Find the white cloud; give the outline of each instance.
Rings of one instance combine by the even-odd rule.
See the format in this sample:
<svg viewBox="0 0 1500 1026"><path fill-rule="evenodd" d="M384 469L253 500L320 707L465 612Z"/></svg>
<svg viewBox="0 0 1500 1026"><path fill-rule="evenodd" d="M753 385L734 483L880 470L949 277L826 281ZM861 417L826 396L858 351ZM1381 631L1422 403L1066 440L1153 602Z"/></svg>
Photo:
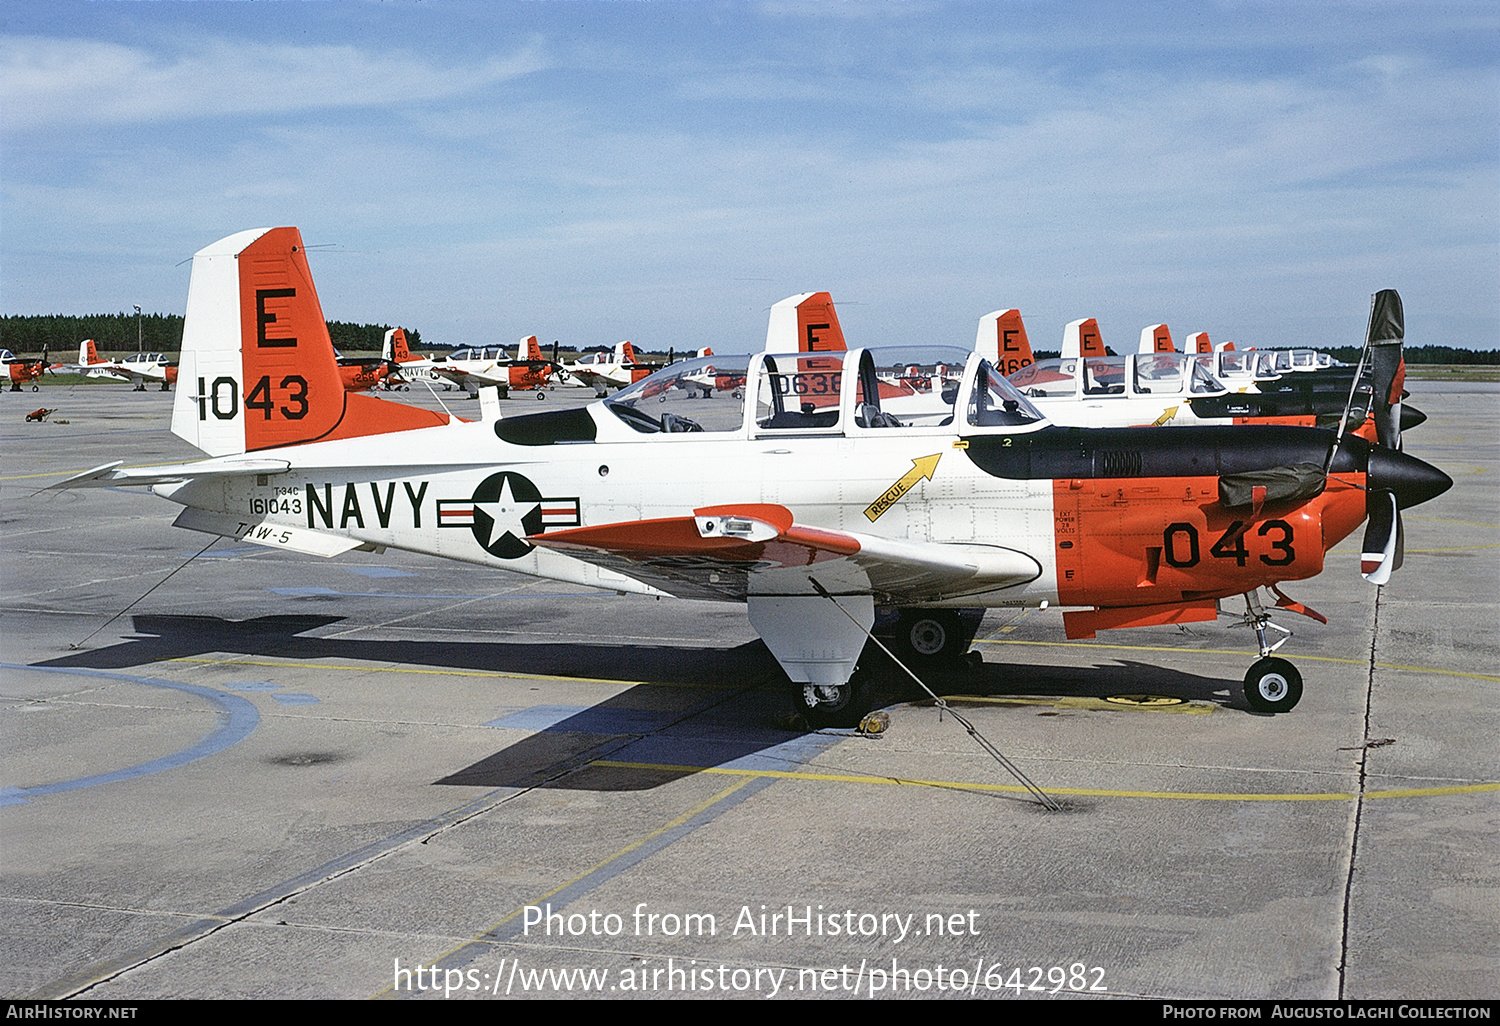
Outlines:
<svg viewBox="0 0 1500 1026"><path fill-rule="evenodd" d="M212 38L181 45L183 52L165 56L127 45L94 40L12 36L0 39L0 91L5 95L4 122L7 132L45 131L77 126L116 126L242 114L271 115L320 109L373 107L433 100L460 95L540 70L548 64L534 40L510 54L466 65L436 66L400 52L376 53L352 46L267 44Z"/></svg>

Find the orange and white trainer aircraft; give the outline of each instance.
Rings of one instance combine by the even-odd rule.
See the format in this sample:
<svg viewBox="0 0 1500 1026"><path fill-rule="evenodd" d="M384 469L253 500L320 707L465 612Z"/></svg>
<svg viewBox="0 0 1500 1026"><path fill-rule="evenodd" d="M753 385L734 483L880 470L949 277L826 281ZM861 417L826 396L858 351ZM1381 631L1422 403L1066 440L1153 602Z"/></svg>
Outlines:
<svg viewBox="0 0 1500 1026"><path fill-rule="evenodd" d="M611 390L624 388L648 376L659 369L659 365L649 364L640 360L631 341L622 341L616 344L612 352L589 353L581 356L564 368L571 380L580 386L594 388L597 395L601 397Z"/></svg>
<svg viewBox="0 0 1500 1026"><path fill-rule="evenodd" d="M750 622L794 683L793 693L813 723L855 720L868 700L868 674L856 671L879 607L898 610L901 650L916 660L960 657L972 639L958 610L1062 605L1069 637L1088 637L1101 629L1213 620L1221 599L1242 595L1261 653L1245 678L1245 699L1257 711L1289 711L1302 694L1300 675L1276 650L1260 591L1270 588L1283 608L1303 612L1277 586L1321 573L1326 551L1365 522L1365 577L1380 584L1400 562L1400 510L1440 495L1452 482L1443 472L1393 447L1313 428L1240 426L1175 429L1068 429L1051 426L981 353L850 350L704 357L669 365L658 374L687 379L709 361L722 373L735 360L745 369L743 400L725 392L692 403L693 418L661 412L662 377L654 376L585 407L503 419L490 389L474 422L343 390L299 232L286 227L241 232L204 248L194 258L172 430L208 455L198 463L131 469L110 463L51 487L142 485L182 507L175 525L246 542L325 556L382 545L618 591L746 603ZM955 364L965 367L945 420L911 425L883 409L877 366ZM1387 291L1377 297L1368 340L1375 351L1402 336L1399 298ZM804 405L805 374L821 375L837 402ZM1378 410L1383 444L1395 431L1389 402Z"/></svg>
<svg viewBox="0 0 1500 1026"><path fill-rule="evenodd" d="M410 353L404 328L396 327L385 332L381 357L377 358L346 357L336 354L344 386L347 391L366 391L378 388L390 388L407 383L404 375L430 367L430 361Z"/></svg>
<svg viewBox="0 0 1500 1026"><path fill-rule="evenodd" d="M515 359L510 358L500 346L458 349L451 354L429 362L428 367L433 378L450 382L464 388L471 398L477 398L480 388L499 387L504 392L511 390L536 390L538 399L545 399L545 391L559 365L543 356L536 335L520 339Z"/></svg>
<svg viewBox="0 0 1500 1026"><path fill-rule="evenodd" d="M0 382L10 381L10 392L20 392L22 384L29 384L33 392L39 391L38 380L50 367L45 346L40 360L30 360L17 357L8 349L0 349Z"/></svg>

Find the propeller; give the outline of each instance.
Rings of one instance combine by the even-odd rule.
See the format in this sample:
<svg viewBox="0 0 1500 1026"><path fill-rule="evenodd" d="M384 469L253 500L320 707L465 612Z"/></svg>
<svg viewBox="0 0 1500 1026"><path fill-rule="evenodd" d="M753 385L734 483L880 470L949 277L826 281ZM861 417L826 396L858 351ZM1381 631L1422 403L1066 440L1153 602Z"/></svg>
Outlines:
<svg viewBox="0 0 1500 1026"><path fill-rule="evenodd" d="M1373 381L1366 416L1373 417L1377 442L1368 455L1366 504L1367 523L1362 546L1361 573L1366 580L1378 586L1388 583L1392 572L1403 565L1404 531L1400 510L1437 481L1424 480L1432 475L1414 473L1414 468L1392 457L1401 457L1402 397L1405 376L1404 353L1404 313L1399 293L1388 288L1373 295L1361 370L1367 361ZM1431 467L1427 469L1444 480L1443 491L1452 481ZM1347 429L1349 410L1347 405L1340 429Z"/></svg>

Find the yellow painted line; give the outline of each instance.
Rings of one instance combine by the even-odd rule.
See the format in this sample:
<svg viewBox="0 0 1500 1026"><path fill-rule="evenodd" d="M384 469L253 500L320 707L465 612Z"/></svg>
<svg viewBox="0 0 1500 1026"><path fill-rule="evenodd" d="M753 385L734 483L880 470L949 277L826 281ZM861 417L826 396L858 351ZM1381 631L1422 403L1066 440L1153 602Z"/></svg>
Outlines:
<svg viewBox="0 0 1500 1026"><path fill-rule="evenodd" d="M747 777L722 790L670 821L622 848L532 901L520 906L503 918L461 944L455 946L433 960L433 965L440 962L471 944L481 942L484 937L510 922L525 911L526 907L541 903L572 885L634 851L670 830L677 827L751 783L754 777ZM386 994L394 988L394 982L379 992L376 997ZM606 765L601 762L590 765Z"/></svg>
<svg viewBox="0 0 1500 1026"><path fill-rule="evenodd" d="M1406 517L1406 519L1457 524L1468 526L1475 526L1496 529L1500 529L1500 524L1492 524L1488 523L1464 521L1445 518L1437 518L1425 516L1414 516Z"/></svg>
<svg viewBox="0 0 1500 1026"><path fill-rule="evenodd" d="M1482 549L1500 548L1500 543L1482 545L1457 547L1437 548L1405 549L1404 552L1413 554L1424 553L1474 551Z"/></svg>
<svg viewBox="0 0 1500 1026"><path fill-rule="evenodd" d="M1000 639L976 639L975 644L1028 646L1087 650L1091 649L1212 655L1245 656L1253 654L1245 651L1088 643L1035 641ZM1468 678L1500 683L1500 676L1428 667L1383 663L1375 663L1376 668ZM1310 655L1297 655L1298 660L1369 666L1368 660Z"/></svg>
<svg viewBox="0 0 1500 1026"><path fill-rule="evenodd" d="M876 776L745 769L631 762L611 760L594 760L588 765L604 767L824 782L930 787L942 789L1008 793L1030 793L1021 785L1008 785ZM1043 790L1052 795L1218 801L1351 801L1359 796L1351 792L1303 793L1237 793L1140 791L1105 789L1065 788L1046 786ZM1366 798L1384 798L1450 795L1500 791L1500 781L1479 784L1369 792L1364 793Z"/></svg>
<svg viewBox="0 0 1500 1026"><path fill-rule="evenodd" d="M1134 711L1160 713L1193 714L1211 714L1217 707L1209 703L1180 701L1169 704L1147 704L1128 702L1112 702L1106 699L1075 697L1044 698L1032 697L1008 697L953 695L944 697L949 704L971 703L1044 706L1091 711Z"/></svg>

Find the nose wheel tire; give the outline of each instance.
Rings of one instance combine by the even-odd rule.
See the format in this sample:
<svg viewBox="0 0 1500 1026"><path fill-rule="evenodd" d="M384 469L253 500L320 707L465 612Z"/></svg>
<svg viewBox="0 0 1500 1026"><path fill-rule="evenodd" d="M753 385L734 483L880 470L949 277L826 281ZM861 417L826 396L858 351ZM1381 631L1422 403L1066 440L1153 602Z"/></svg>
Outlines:
<svg viewBox="0 0 1500 1026"><path fill-rule="evenodd" d="M1300 674L1290 662L1281 658L1267 657L1255 662L1245 677L1244 692L1248 703L1254 711L1268 713L1279 713L1288 712L1296 706L1302 695L1303 685Z"/></svg>

